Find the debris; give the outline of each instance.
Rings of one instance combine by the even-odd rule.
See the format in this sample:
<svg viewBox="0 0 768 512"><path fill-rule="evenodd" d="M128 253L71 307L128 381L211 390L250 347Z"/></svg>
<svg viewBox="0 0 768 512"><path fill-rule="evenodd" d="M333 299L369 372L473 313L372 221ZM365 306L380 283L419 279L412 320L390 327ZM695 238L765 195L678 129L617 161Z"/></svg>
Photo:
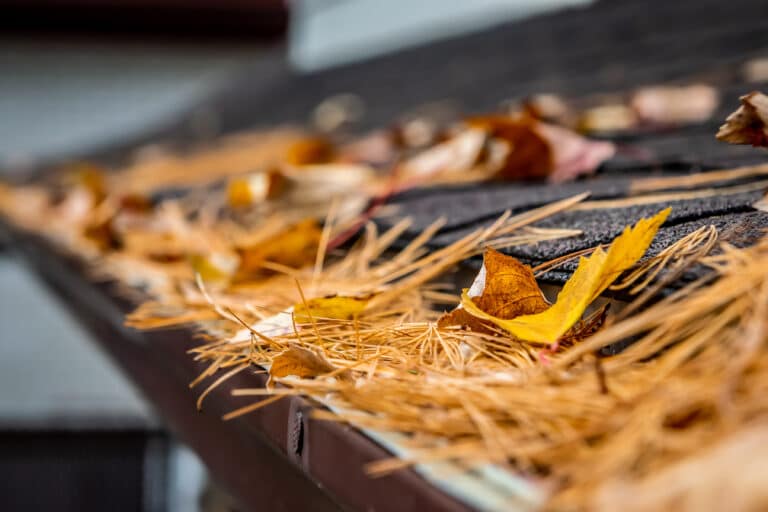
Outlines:
<svg viewBox="0 0 768 512"><path fill-rule="evenodd" d="M715 136L720 140L735 144L749 144L756 146L768 147L768 96L756 91L740 97L741 106L726 118L726 122L721 127Z"/></svg>

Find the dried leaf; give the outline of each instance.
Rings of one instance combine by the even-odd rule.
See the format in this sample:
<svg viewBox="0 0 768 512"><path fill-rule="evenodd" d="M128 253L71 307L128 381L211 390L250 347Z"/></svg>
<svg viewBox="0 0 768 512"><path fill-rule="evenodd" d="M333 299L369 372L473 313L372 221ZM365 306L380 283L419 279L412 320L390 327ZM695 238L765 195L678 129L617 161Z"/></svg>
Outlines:
<svg viewBox="0 0 768 512"><path fill-rule="evenodd" d="M557 183L571 180L583 174L591 174L606 160L615 154L615 147L611 142L591 141L566 128L539 122L527 116L486 116L467 119L468 125L485 129L493 139L503 141L508 147L506 158L496 174L497 178L509 180L542 179Z"/></svg>
<svg viewBox="0 0 768 512"><path fill-rule="evenodd" d="M290 145L286 152L285 158L285 162L290 165L297 166L312 164L320 164L327 163L333 160L336 151L334 145L326 139L321 137L306 137L297 141Z"/></svg>
<svg viewBox="0 0 768 512"><path fill-rule="evenodd" d="M768 81L768 58L763 57L749 60L742 67L742 71L747 82L763 82Z"/></svg>
<svg viewBox="0 0 768 512"><path fill-rule="evenodd" d="M644 253L672 209L667 208L653 217L641 220L633 227L626 227L623 233L614 240L607 252L598 247L589 258L582 257L576 270L560 292L554 304L546 310L537 314L519 316L513 319L502 319L484 311L473 302L466 289L462 292L462 303L467 312L481 319L488 320L505 329L519 339L534 343L547 344L555 343L579 320L589 304L597 298L618 276L633 265Z"/></svg>
<svg viewBox="0 0 768 512"><path fill-rule="evenodd" d="M297 322L304 323L311 321L310 317L317 318L348 320L352 319L362 313L370 298L360 298L341 296L328 297L311 299L303 303L299 303L294 306L294 314Z"/></svg>
<svg viewBox="0 0 768 512"><path fill-rule="evenodd" d="M742 105L734 112L726 118L726 122L720 128L716 136L720 140L735 144L750 144L757 146L768 147L768 96L756 91L740 97Z"/></svg>
<svg viewBox="0 0 768 512"><path fill-rule="evenodd" d="M553 94L536 94L525 99L522 105L522 110L526 115L539 120L564 126L570 126L573 122L574 113L566 101L560 96Z"/></svg>
<svg viewBox="0 0 768 512"><path fill-rule="evenodd" d="M638 117L634 110L628 106L620 103L600 105L586 110L582 113L577 124L580 131L588 133L612 133L628 131L636 128L639 122Z"/></svg>
<svg viewBox="0 0 768 512"><path fill-rule="evenodd" d="M548 177L554 169L554 153L549 141L537 129L542 123L527 117L513 117L498 115L474 117L466 120L469 126L485 130L491 137L504 141L508 147L508 152L502 167L497 172L496 177L503 179L517 180L522 179L540 179Z"/></svg>
<svg viewBox="0 0 768 512"><path fill-rule="evenodd" d="M537 283L531 268L523 264L513 257L505 255L489 247L484 253L483 264L469 291L468 295L482 311L501 319L511 319L519 316L539 313L549 308L549 303L545 300ZM440 318L438 322L438 326L464 325L477 332L489 332L489 323L466 312L460 304L456 309Z"/></svg>
<svg viewBox="0 0 768 512"><path fill-rule="evenodd" d="M552 183L560 183L570 181L582 175L593 174L603 162L614 156L616 149L614 144L606 141L594 141L583 137L568 129L539 122L538 130L549 142L553 148L554 160L554 167L548 177L548 181Z"/></svg>
<svg viewBox="0 0 768 512"><path fill-rule="evenodd" d="M370 164L371 165L385 165L394 161L397 155L397 147L393 136L389 131L383 130L378 130L346 144L339 149L338 159L343 162Z"/></svg>
<svg viewBox="0 0 768 512"><path fill-rule="evenodd" d="M294 345L292 345L273 359L269 372L271 377L285 377L291 375L301 378L312 378L335 371L335 367L318 354L308 349Z"/></svg>
<svg viewBox="0 0 768 512"><path fill-rule="evenodd" d="M468 129L449 139L421 152L404 163L399 170L402 177L407 180L418 180L430 178L445 174L464 173L470 170L477 162L480 157L486 138L485 134L482 130Z"/></svg>
<svg viewBox="0 0 768 512"><path fill-rule="evenodd" d="M633 96L630 102L632 107L642 121L650 123L662 124L700 123L709 119L719 104L719 93L714 87L704 84L694 84L686 86L659 86L640 88Z"/></svg>
<svg viewBox="0 0 768 512"><path fill-rule="evenodd" d="M347 163L330 163L326 164L307 165L286 170L285 175L286 199L295 204L300 205L301 203L316 202L330 203L331 199L348 193L358 197L365 197L367 187L374 177L374 171L366 165Z"/></svg>
<svg viewBox="0 0 768 512"><path fill-rule="evenodd" d="M120 247L120 241L113 227L112 219L111 218L104 221L91 224L85 227L83 235L97 246L99 250L105 252L109 250L115 249Z"/></svg>
<svg viewBox="0 0 768 512"><path fill-rule="evenodd" d="M314 262L322 232L316 220L312 219L307 219L255 245L238 249L241 260L237 273L238 278L244 279L264 272L263 263L268 262L275 263L293 268L300 268L305 265Z"/></svg>
<svg viewBox="0 0 768 512"><path fill-rule="evenodd" d="M265 200L274 198L281 193L285 185L285 179L279 172L271 171L235 178L230 181L227 188L227 196L229 205L234 208L240 208L247 207Z"/></svg>
<svg viewBox="0 0 768 512"><path fill-rule="evenodd" d="M207 255L194 254L190 256L190 262L195 272L206 282L212 282L228 280L234 273L238 267L239 260L236 255L220 253L212 253Z"/></svg>

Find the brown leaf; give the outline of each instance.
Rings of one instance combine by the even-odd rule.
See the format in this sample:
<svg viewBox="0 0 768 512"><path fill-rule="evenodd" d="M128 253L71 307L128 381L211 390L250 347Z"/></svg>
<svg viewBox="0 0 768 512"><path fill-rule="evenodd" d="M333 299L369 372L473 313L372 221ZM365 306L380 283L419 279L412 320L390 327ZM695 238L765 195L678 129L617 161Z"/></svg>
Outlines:
<svg viewBox="0 0 768 512"><path fill-rule="evenodd" d="M467 121L469 125L485 129L493 139L504 141L508 148L506 158L496 174L497 178L505 180L545 179L557 183L572 180L580 175L593 173L601 163L615 154L615 146L609 142L589 140L566 128L540 122L526 115L512 117L508 116L488 116L471 118Z"/></svg>
<svg viewBox="0 0 768 512"><path fill-rule="evenodd" d="M269 372L271 377L285 377L291 375L301 378L312 378L335 371L335 367L332 365L321 356L311 350L301 347L292 344L288 349L281 353L273 359Z"/></svg>
<svg viewBox="0 0 768 512"><path fill-rule="evenodd" d="M510 319L522 315L541 313L549 307L541 292L530 267L523 264L513 257L505 255L490 248L485 250L483 265L469 292L478 306L484 311L498 318ZM438 322L438 326L464 325L477 332L491 332L491 323L472 316L460 306L451 312L443 315Z"/></svg>
<svg viewBox="0 0 768 512"><path fill-rule="evenodd" d="M503 179L517 180L522 179L540 179L548 177L554 168L554 155L550 143L537 129L539 122L525 116L517 118L500 115L494 116L483 116L468 118L467 122L470 126L483 129L492 137L506 142L509 150L502 166L497 172L496 177Z"/></svg>
<svg viewBox="0 0 768 512"><path fill-rule="evenodd" d="M96 245L100 251L104 252L115 249L120 248L120 241L119 237L115 232L111 218L105 221L90 224L86 226L83 233L85 237Z"/></svg>
<svg viewBox="0 0 768 512"><path fill-rule="evenodd" d="M720 140L735 144L749 144L756 146L768 147L768 97L760 92L754 91L740 98L742 105L734 112L726 118L726 122L721 126L716 136Z"/></svg>

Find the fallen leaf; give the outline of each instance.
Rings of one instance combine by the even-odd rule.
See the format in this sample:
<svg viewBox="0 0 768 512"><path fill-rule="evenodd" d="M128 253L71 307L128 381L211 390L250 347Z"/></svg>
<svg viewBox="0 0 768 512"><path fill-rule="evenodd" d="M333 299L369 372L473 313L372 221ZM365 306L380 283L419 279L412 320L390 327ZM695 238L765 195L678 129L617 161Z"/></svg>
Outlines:
<svg viewBox="0 0 768 512"><path fill-rule="evenodd" d="M560 183L570 181L582 175L594 173L601 164L615 155L616 151L615 145L610 142L589 140L568 129L539 122L538 130L549 141L553 148L554 160L554 167L547 178L550 183Z"/></svg>
<svg viewBox="0 0 768 512"><path fill-rule="evenodd" d="M228 341L230 343L237 343L249 341L254 337L254 330L263 336L272 337L276 337L285 335L294 332L294 323L293 319L294 309L290 307L276 314L258 321L236 332Z"/></svg>
<svg viewBox="0 0 768 512"><path fill-rule="evenodd" d="M301 378L313 378L334 371L336 368L327 361L320 355L311 350L294 345L292 345L273 359L271 365L269 372L271 378L278 377L285 377L291 375Z"/></svg>
<svg viewBox="0 0 768 512"><path fill-rule="evenodd" d="M505 255L489 247L484 254L482 267L467 294L481 310L497 318L509 319L524 315L539 313L547 309L549 305L542 294L530 267L523 264L513 257ZM460 304L456 309L442 316L438 321L438 326L464 325L476 332L491 332L488 321L480 319L468 313Z"/></svg>
<svg viewBox="0 0 768 512"><path fill-rule="evenodd" d="M352 319L362 313L370 298L361 298L341 296L331 296L333 297L316 298L294 305L294 315L298 323L306 323L311 321L311 318L318 318L348 320Z"/></svg>
<svg viewBox="0 0 768 512"><path fill-rule="evenodd" d="M190 255L190 262L195 272L206 282L227 281L234 273L238 267L239 260L236 255L217 252L205 255L196 254Z"/></svg>
<svg viewBox="0 0 768 512"><path fill-rule="evenodd" d="M230 181L227 187L227 196L229 205L234 208L242 208L251 206L262 201L276 197L284 189L285 179L279 172L273 171L269 171L235 178Z"/></svg>
<svg viewBox="0 0 768 512"><path fill-rule="evenodd" d="M554 153L550 142L537 129L541 123L526 116L514 117L499 115L474 117L467 119L467 125L484 130L494 139L498 139L506 143L508 147L507 155L501 167L496 173L496 178L513 180L524 179L542 179L548 177L554 169Z"/></svg>
<svg viewBox="0 0 768 512"><path fill-rule="evenodd" d="M385 165L394 161L397 155L397 147L393 136L388 130L377 130L344 145L340 147L338 158L340 162L358 163L374 165Z"/></svg>
<svg viewBox="0 0 768 512"><path fill-rule="evenodd" d="M81 187L88 191L92 196L94 200L94 204L101 202L107 195L107 185L105 175L105 170L94 164L87 162L81 162L70 165L67 169L67 174L64 179L65 183L77 187Z"/></svg>
<svg viewBox="0 0 768 512"><path fill-rule="evenodd" d="M756 91L740 97L741 105L738 109L727 117L725 122L720 128L716 135L717 139L735 144L751 144L755 146L768 147L768 96Z"/></svg>
<svg viewBox="0 0 768 512"><path fill-rule="evenodd" d="M487 320L505 329L517 338L533 343L546 344L555 343L579 321L587 307L622 273L629 268L644 254L659 229L672 209L668 208L649 218L642 219L633 227L626 227L623 233L614 240L607 252L598 247L589 258L582 257L576 270L560 292L554 304L544 311L536 314L518 316L512 319L503 319L482 310L473 300L466 289L462 292L462 304L468 313L481 319Z"/></svg>
<svg viewBox="0 0 768 512"><path fill-rule="evenodd" d="M592 141L581 136L569 129L541 122L524 115L522 116L486 116L467 119L468 125L486 130L493 139L503 141L507 146L508 151L501 167L496 171L495 178L506 180L546 179L551 182L558 183L574 179L580 175L593 173L606 160L612 157L616 150L612 143L603 141Z"/></svg>
<svg viewBox="0 0 768 512"><path fill-rule="evenodd" d="M618 103L595 106L582 112L577 124L578 129L583 132L590 133L613 133L629 131L637 127L639 122L638 117L634 110L626 105Z"/></svg>
<svg viewBox="0 0 768 512"><path fill-rule="evenodd" d="M631 106L641 120L648 123L663 124L699 123L708 120L712 115L719 104L719 95L717 89L709 85L703 84L694 84L686 86L662 86L644 87L635 92L630 101Z"/></svg>
<svg viewBox="0 0 768 512"><path fill-rule="evenodd" d="M347 195L353 195L357 197L366 197L366 189L370 184L375 175L374 171L366 165L347 163L322 164L306 165L286 170L284 174L286 181L285 185L286 191L283 195L287 200L298 205L309 202L314 203L319 202L328 203L335 197Z"/></svg>
<svg viewBox="0 0 768 512"><path fill-rule="evenodd" d="M306 219L253 246L239 248L240 263L237 273L237 278L244 279L264 272L263 263L268 262L275 263L293 268L299 268L314 261L317 252L322 231L316 219Z"/></svg>
<svg viewBox="0 0 768 512"><path fill-rule="evenodd" d="M399 173L404 180L418 180L433 179L437 176L449 174L460 174L469 171L478 162L486 139L486 135L483 130L473 129L467 129L443 142L437 144L419 153L402 164L399 169Z"/></svg>
<svg viewBox="0 0 768 512"><path fill-rule="evenodd" d="M768 58L763 57L749 60L742 67L742 71L747 82L763 82L768 81Z"/></svg>
<svg viewBox="0 0 768 512"><path fill-rule="evenodd" d="M333 160L336 152L334 145L329 141L322 137L305 137L289 145L286 152L285 161L288 165L297 166L312 164L320 164L327 163Z"/></svg>
<svg viewBox="0 0 768 512"><path fill-rule="evenodd" d="M535 94L525 99L522 104L522 111L527 115L538 120L565 126L570 126L573 122L574 112L563 98L554 94Z"/></svg>
<svg viewBox="0 0 768 512"><path fill-rule="evenodd" d="M104 252L115 249L120 248L120 241L113 228L112 218L105 221L91 224L86 226L83 233L84 237L94 243L100 251Z"/></svg>

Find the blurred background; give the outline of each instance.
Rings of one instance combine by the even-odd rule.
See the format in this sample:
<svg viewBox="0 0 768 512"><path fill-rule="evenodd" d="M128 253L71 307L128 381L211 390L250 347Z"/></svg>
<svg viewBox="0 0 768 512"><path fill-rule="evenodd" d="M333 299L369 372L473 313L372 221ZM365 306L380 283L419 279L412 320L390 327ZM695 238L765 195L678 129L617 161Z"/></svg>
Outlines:
<svg viewBox="0 0 768 512"><path fill-rule="evenodd" d="M288 74L311 74L411 47L472 32L549 11L589 4L587 0L268 0L0 0L0 170L21 173L49 163L161 139L172 131L202 141L224 129L211 105L233 90L250 89L255 96ZM22 265L13 259L0 251L0 501L3 510L95 510L109 502L109 510L227 510L232 506L193 453L168 434L151 409L89 337ZM259 119L259 111L248 111L247 120Z"/></svg>

